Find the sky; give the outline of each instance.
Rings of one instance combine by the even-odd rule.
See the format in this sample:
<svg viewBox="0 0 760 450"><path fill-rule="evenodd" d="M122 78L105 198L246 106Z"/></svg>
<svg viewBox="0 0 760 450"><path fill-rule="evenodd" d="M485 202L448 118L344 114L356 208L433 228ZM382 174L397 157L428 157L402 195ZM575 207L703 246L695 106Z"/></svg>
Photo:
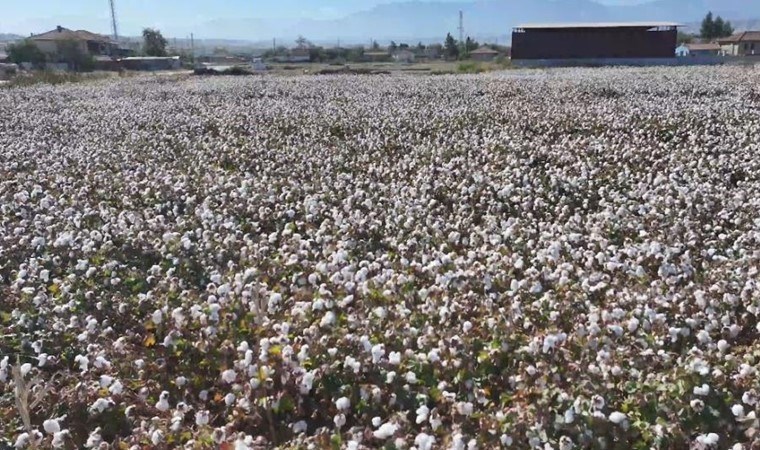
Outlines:
<svg viewBox="0 0 760 450"><path fill-rule="evenodd" d="M116 0L116 7L121 35L137 36L145 26L159 28L166 36L185 37L194 24L202 24L211 20L240 18L283 19L299 19L303 18L324 19L338 18L356 12L369 9L381 3L387 3L393 0ZM46 31L60 25L74 29L85 29L95 32L110 33L110 12L108 0L2 0L3 5L0 9L0 33L12 33L24 35ZM642 0L600 0L599 3L616 4L636 2ZM437 0L442 1L458 1L454 0Z"/></svg>

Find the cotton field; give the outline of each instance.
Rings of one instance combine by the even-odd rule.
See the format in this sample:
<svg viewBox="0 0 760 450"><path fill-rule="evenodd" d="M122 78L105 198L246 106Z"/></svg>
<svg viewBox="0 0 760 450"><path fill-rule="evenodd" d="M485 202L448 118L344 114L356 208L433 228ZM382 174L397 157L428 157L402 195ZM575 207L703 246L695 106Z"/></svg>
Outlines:
<svg viewBox="0 0 760 450"><path fill-rule="evenodd" d="M750 449L760 447L760 286L760 70L715 68L598 69L510 72L473 76L332 76L165 79L152 77L0 90L0 353L0 436L15 449L279 448L390 449Z"/></svg>

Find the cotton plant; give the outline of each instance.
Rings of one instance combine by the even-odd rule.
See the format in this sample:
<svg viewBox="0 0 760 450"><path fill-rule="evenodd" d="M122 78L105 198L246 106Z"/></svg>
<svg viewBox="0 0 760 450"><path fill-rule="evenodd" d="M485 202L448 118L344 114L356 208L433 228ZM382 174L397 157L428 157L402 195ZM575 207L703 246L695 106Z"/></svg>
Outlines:
<svg viewBox="0 0 760 450"><path fill-rule="evenodd" d="M199 445L322 447L328 435L349 449L391 445L401 448L585 448L613 436L623 445L727 447L749 444L757 429L757 356L747 344L757 337L760 197L756 102L757 73L732 67L570 69L429 78L410 74L391 77L314 76L161 80L143 77L56 86L39 85L0 91L2 104L25 105L5 118L0 136L0 297L0 337L11 336L7 355L0 355L0 434L26 448L100 447L114 444L193 447ZM17 408L15 373L29 390L27 425ZM81 424L60 418L56 402L89 418ZM651 420L648 392L658 392L657 414L668 426ZM111 435L113 421L131 434Z"/></svg>

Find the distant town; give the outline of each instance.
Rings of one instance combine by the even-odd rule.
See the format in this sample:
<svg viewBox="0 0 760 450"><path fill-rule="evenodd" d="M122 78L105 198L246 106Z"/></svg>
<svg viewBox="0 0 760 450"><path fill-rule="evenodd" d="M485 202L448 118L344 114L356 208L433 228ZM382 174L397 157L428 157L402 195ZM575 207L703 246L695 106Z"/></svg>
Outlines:
<svg viewBox="0 0 760 450"><path fill-rule="evenodd" d="M318 45L302 35L290 43L272 40L271 47L254 49L220 44L212 47L196 44L193 38L179 40L164 37L160 30L145 28L140 38L119 37L115 29L111 36L59 26L23 38L19 37L0 44L0 74L6 79L18 72L46 70L72 72L117 71L159 71L193 69L206 72L234 68L247 71L265 71L277 66L319 64L336 66L349 64L404 65L459 62L458 71L479 71L517 66L630 65L678 65L735 63L753 59L760 54L760 31L749 30L736 32L730 21L707 12L698 33L688 33L678 22L612 22L526 24L516 26L512 31L511 42L480 42L464 34L460 16L459 36L443 32L439 43L407 42L379 42L373 39L364 45ZM302 67L284 66L296 70L309 70Z"/></svg>

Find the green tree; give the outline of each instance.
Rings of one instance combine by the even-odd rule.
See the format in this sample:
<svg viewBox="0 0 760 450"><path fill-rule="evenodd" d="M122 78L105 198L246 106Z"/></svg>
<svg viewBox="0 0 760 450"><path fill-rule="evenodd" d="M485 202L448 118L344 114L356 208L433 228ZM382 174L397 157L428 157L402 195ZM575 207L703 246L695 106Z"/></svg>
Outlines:
<svg viewBox="0 0 760 450"><path fill-rule="evenodd" d="M470 52L476 50L479 46L478 42L472 39L468 36L465 41L463 50L465 58L469 57Z"/></svg>
<svg viewBox="0 0 760 450"><path fill-rule="evenodd" d="M421 41L417 43L416 49L417 53L421 53L420 54L424 53L426 47Z"/></svg>
<svg viewBox="0 0 760 450"><path fill-rule="evenodd" d="M734 32L734 29L731 23L718 16L714 19L712 12L708 12L702 22L700 30L700 37L707 40L731 36Z"/></svg>
<svg viewBox="0 0 760 450"><path fill-rule="evenodd" d="M391 53L394 53L397 49L398 51L398 46L395 41L391 41L389 46L388 48Z"/></svg>
<svg viewBox="0 0 760 450"><path fill-rule="evenodd" d="M23 40L23 41L10 45L7 50L10 61L17 64L26 63L30 63L36 67L40 67L44 65L47 59L46 55L32 42L29 40Z"/></svg>
<svg viewBox="0 0 760 450"><path fill-rule="evenodd" d="M167 40L163 36L159 30L149 28L143 29L143 51L148 56L166 56L167 54L166 48L167 44Z"/></svg>
<svg viewBox="0 0 760 450"><path fill-rule="evenodd" d="M373 51L376 51L380 49L379 43L377 41L373 40L372 42L372 46L371 47Z"/></svg>
<svg viewBox="0 0 760 450"><path fill-rule="evenodd" d="M304 37L299 35L299 36L296 41L296 44L298 48L309 48L313 47L313 45L309 40Z"/></svg>
<svg viewBox="0 0 760 450"><path fill-rule="evenodd" d="M444 50L444 56L449 59L457 59L459 55L459 48L457 42L450 33L447 33L443 48Z"/></svg>
<svg viewBox="0 0 760 450"><path fill-rule="evenodd" d="M715 28L714 33L716 38L719 38L731 36L734 32L734 29L730 21L725 21L719 16L715 19L714 26Z"/></svg>
<svg viewBox="0 0 760 450"><path fill-rule="evenodd" d="M712 12L708 12L701 24L700 32L700 36L704 39L712 39L714 31L714 21Z"/></svg>

